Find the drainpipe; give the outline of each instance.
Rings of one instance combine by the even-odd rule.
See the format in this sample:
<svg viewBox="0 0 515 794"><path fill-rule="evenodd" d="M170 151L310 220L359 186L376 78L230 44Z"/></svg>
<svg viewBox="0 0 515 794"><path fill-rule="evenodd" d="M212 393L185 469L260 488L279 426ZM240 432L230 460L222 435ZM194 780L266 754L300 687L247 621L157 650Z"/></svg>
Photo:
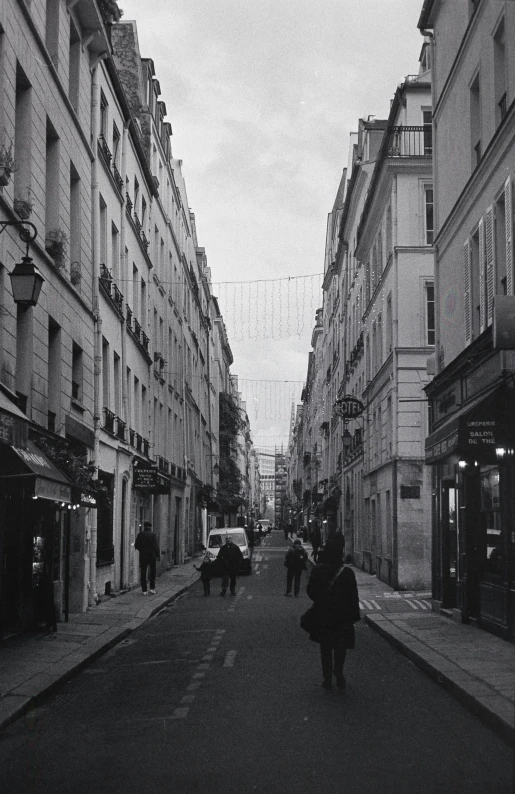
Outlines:
<svg viewBox="0 0 515 794"><path fill-rule="evenodd" d="M398 347L399 343L398 320L398 282L399 284L397 245L398 222L397 205L397 176L395 175L393 180L392 195L392 234L394 265L393 269L394 279L393 293L395 304L392 309L393 380L392 404L394 413L392 431L392 515L392 554L393 582L388 583L397 589L399 580L398 571L398 535L397 531L398 513L398 505L397 501L398 487L398 411L399 407L398 398Z"/></svg>
<svg viewBox="0 0 515 794"><path fill-rule="evenodd" d="M121 367L122 417L126 424L126 434L129 428L129 411L127 387L127 336L125 327L126 319L126 308L120 320L121 342ZM120 528L120 551L119 568L116 577L121 588L124 584L121 580L121 572L125 581L129 580L128 572L130 567L125 564L128 557L128 551L131 547L130 542L130 522L125 520L125 516L121 515L119 524ZM127 274L127 289L131 283L129 279L129 264L126 252L126 214L125 209L126 203L125 192L122 188L122 203L120 207L120 245L121 249L120 256L120 274ZM126 154L128 131L128 123L126 122L123 129L122 138L121 167L121 175L125 180L126 169ZM127 512L127 505L131 501L121 499L120 510ZM122 537L121 533L122 526L124 530ZM123 187L125 189L125 181Z"/></svg>
<svg viewBox="0 0 515 794"><path fill-rule="evenodd" d="M100 241L98 226L99 221L98 214L99 195L98 178L98 160L96 152L92 164L92 275L93 279L92 296L94 331L94 446L93 458L95 465L94 479L98 479L100 448L100 388L102 373L102 318L100 313L99 290ZM91 510L91 524L89 580L89 607L99 602L96 579L97 553L97 510ZM94 151L96 148L100 130L100 90L98 76L98 64L92 69L92 136Z"/></svg>

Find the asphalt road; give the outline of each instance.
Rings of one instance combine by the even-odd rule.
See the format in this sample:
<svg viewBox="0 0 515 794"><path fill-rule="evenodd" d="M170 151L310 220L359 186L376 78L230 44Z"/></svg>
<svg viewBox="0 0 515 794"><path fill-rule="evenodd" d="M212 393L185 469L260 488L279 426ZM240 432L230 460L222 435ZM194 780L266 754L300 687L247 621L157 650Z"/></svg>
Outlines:
<svg viewBox="0 0 515 794"><path fill-rule="evenodd" d="M356 649L350 652L345 671L349 687L344 695L322 690L318 646L310 642L299 626L299 616L309 603L303 587L300 598L285 598L284 539L275 532L264 546L256 549L253 575L239 578L237 596L220 598L220 579L213 580L211 598L203 597L201 583L60 689L52 699L0 733L0 790L14 794L123 794L150 792L244 794L252 792L291 794L393 793L402 794L507 794L512 792L512 752L501 740L367 626L358 624Z"/></svg>

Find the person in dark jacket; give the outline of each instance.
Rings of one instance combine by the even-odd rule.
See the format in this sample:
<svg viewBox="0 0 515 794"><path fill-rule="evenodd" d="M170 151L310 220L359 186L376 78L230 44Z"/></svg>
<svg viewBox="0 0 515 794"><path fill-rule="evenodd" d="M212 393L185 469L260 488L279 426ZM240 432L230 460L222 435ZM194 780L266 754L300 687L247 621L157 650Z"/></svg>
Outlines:
<svg viewBox="0 0 515 794"><path fill-rule="evenodd" d="M230 591L231 595L235 595L236 579L238 572L244 564L243 556L239 546L234 543L230 535L226 535L225 544L220 550L217 559L219 565L222 572L222 589L220 595L225 596L228 584L230 585Z"/></svg>
<svg viewBox="0 0 515 794"><path fill-rule="evenodd" d="M285 596L291 596L292 584L294 585L294 596L298 597L300 589L300 583L302 571L306 570L308 557L307 553L304 549L300 540L296 539L294 542L293 547L288 550L285 557L284 565L287 569L287 582Z"/></svg>
<svg viewBox="0 0 515 794"><path fill-rule="evenodd" d="M139 532L135 540L135 549L139 551L139 559L141 578L142 595L147 595L147 568L149 571L150 594L155 594L156 560L160 559L160 551L155 533L152 530L152 524L148 521L144 521L144 530Z"/></svg>
<svg viewBox="0 0 515 794"><path fill-rule="evenodd" d="M193 565L194 568L201 573L201 580L203 584L204 596L210 596L210 583L213 573L213 564L210 559L204 558L200 566Z"/></svg>
<svg viewBox="0 0 515 794"><path fill-rule="evenodd" d="M340 542L328 540L318 559L317 563L311 573L307 588L308 595L320 608L320 625L315 635L310 635L312 639L320 644L320 649L323 678L322 686L326 689L331 689L333 672L339 690L344 692L346 685L343 669L347 650L355 647L355 636L354 623L360 620L359 600L355 575L351 568L343 565L343 558ZM337 573L338 577L330 584Z"/></svg>
<svg viewBox="0 0 515 794"><path fill-rule="evenodd" d="M319 527L315 527L312 531L311 535L312 555L311 555L316 564L319 549L322 543L321 535Z"/></svg>

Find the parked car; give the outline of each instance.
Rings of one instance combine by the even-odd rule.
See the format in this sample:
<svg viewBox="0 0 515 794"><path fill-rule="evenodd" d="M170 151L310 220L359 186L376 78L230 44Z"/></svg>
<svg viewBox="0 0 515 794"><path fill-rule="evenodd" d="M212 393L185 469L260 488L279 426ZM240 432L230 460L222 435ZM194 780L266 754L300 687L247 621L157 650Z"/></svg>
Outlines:
<svg viewBox="0 0 515 794"><path fill-rule="evenodd" d="M239 546L243 556L243 568L240 572L246 574L251 574L251 550L248 543L248 539L245 530L242 528L224 528L214 529L210 531L207 541L206 558L216 563L220 548L224 545L227 535L231 536L234 543ZM215 564L215 571L217 572Z"/></svg>

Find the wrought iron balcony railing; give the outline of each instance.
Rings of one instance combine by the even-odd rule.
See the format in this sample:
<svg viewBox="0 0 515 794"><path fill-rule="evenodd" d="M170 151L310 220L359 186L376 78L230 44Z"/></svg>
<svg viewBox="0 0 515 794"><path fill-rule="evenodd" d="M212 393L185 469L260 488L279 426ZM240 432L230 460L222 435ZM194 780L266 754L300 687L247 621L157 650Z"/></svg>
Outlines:
<svg viewBox="0 0 515 794"><path fill-rule="evenodd" d="M114 430L115 414L107 408L105 407L103 408L104 418L104 429L108 432L114 435Z"/></svg>
<svg viewBox="0 0 515 794"><path fill-rule="evenodd" d="M100 134L98 141L102 154L109 167L112 159L112 154L107 143L104 136Z"/></svg>
<svg viewBox="0 0 515 794"><path fill-rule="evenodd" d="M120 192L121 194L123 190L123 179L115 163L113 161L112 169L115 182Z"/></svg>
<svg viewBox="0 0 515 794"><path fill-rule="evenodd" d="M431 157L433 148L432 145L432 127L428 125L426 126L397 126L388 128L388 136L387 157Z"/></svg>
<svg viewBox="0 0 515 794"><path fill-rule="evenodd" d="M126 207L129 214L132 213L133 204L128 192L126 192Z"/></svg>

